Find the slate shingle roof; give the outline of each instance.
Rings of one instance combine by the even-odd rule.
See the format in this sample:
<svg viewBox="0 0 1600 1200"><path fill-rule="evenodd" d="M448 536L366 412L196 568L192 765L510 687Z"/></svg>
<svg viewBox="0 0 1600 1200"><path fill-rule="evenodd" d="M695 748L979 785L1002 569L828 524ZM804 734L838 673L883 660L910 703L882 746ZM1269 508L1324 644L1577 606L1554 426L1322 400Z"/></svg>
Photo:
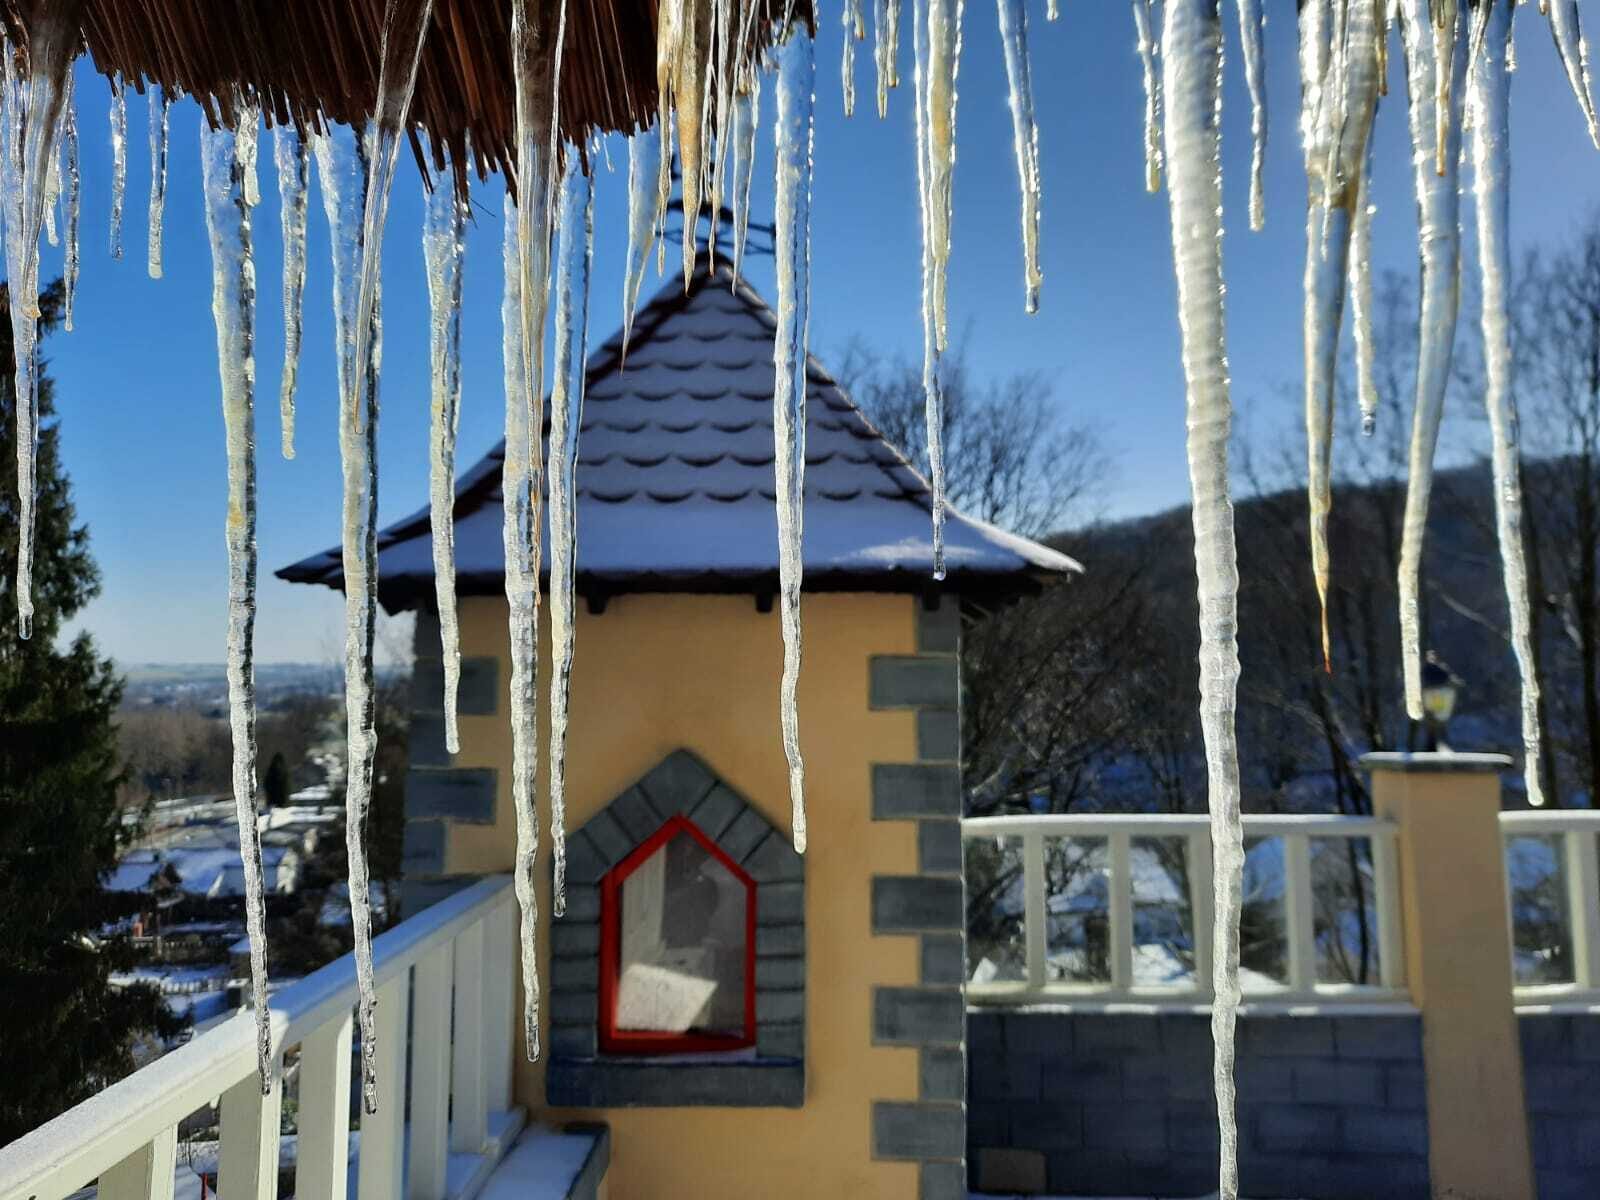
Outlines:
<svg viewBox="0 0 1600 1200"><path fill-rule="evenodd" d="M778 583L772 417L774 312L721 262L713 273L702 263L687 290L673 280L637 316L624 366L620 330L589 358L578 475L577 590L591 597L637 592L774 592ZM812 591L926 591L933 584L928 485L868 421L815 359L809 359L804 528L805 589ZM959 593L1012 593L1033 588L1042 574L1079 569L1069 557L951 510L947 521L947 589ZM504 446L498 446L459 478L455 508L458 590L463 594L497 594L503 587L500 483ZM408 608L434 592L427 508L379 534L380 599L390 611ZM340 554L336 547L278 571L286 580L343 587Z"/></svg>

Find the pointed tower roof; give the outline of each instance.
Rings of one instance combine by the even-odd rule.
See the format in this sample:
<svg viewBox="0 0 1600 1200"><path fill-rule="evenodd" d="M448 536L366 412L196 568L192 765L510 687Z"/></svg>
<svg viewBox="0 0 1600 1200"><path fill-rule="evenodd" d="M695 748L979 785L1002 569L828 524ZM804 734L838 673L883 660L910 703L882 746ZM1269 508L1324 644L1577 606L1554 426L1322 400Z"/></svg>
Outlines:
<svg viewBox="0 0 1600 1200"><path fill-rule="evenodd" d="M772 411L774 312L747 283L734 279L723 258L710 270L703 260L687 288L671 281L638 314L624 365L620 330L588 360L577 485L577 590L593 602L628 592L775 593L779 582ZM803 583L807 591L949 592L1000 595L1032 590L1046 574L1081 569L1065 555L950 509L946 529L947 581L933 582L929 486L813 358L808 360ZM459 477L454 513L458 592L464 595L501 593L504 568L501 501L502 443ZM425 508L379 533L379 595L390 612L413 607L434 595L429 513ZM343 588L340 551L334 547L276 572L281 579Z"/></svg>

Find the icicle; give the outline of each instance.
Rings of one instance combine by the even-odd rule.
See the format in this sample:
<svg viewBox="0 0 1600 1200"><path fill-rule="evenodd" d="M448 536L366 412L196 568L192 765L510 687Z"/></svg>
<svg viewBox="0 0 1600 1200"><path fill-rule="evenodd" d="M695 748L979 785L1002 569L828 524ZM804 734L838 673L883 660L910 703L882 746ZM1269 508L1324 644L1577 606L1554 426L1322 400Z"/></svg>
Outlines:
<svg viewBox="0 0 1600 1200"><path fill-rule="evenodd" d="M345 692L347 735L347 853L363 1064L362 1092L366 1112L377 1112L375 998L373 978L369 873L362 831L371 796L376 738L373 693L373 638L377 598L376 556L378 379L381 348L379 301L382 236L389 194L431 8L431 0L387 0L382 29L379 82L373 118L365 135L355 138L359 170L333 169L331 140L319 135L316 150L335 256L334 291L340 372L340 439L343 491L342 567L345 585ZM351 195L352 175L360 178L362 196ZM359 280L352 296L347 283Z"/></svg>
<svg viewBox="0 0 1600 1200"><path fill-rule="evenodd" d="M1456 153L1449 147L1459 144L1459 118L1461 111L1460 83L1455 68L1456 60L1462 56L1457 53L1459 0L1427 0L1432 22L1434 56L1439 68L1434 74L1435 90L1435 132L1436 171L1441 176L1458 166L1454 162L1447 166L1446 155Z"/></svg>
<svg viewBox="0 0 1600 1200"><path fill-rule="evenodd" d="M53 247L60 245L57 210L63 188L60 156L61 148L61 140L58 136L51 158L46 179L45 222L45 234L49 245ZM70 98L70 83L66 88Z"/></svg>
<svg viewBox="0 0 1600 1200"><path fill-rule="evenodd" d="M778 49L777 115L775 124L777 325L774 346L775 378L774 401L775 461L784 662L781 692L781 718L784 747L789 766L793 843L802 854L807 844L803 760L801 754L796 696L802 654L801 601L806 412L807 349L809 318L810 212L812 170L815 65L813 40L802 21L790 27L788 38Z"/></svg>
<svg viewBox="0 0 1600 1200"><path fill-rule="evenodd" d="M254 409L254 334L256 294L250 210L244 191L245 172L235 132L201 123L201 152L206 219L211 246L213 285L212 310L215 323L227 451L228 650L227 669L232 750L232 781L243 867L251 982L251 1002L256 1016L258 1067L263 1094L269 1090L273 1075L270 1012L267 993L267 954L260 840L257 818L255 679L253 666L257 571ZM256 117L255 108L241 105L241 126Z"/></svg>
<svg viewBox="0 0 1600 1200"><path fill-rule="evenodd" d="M1596 147L1600 149L1600 131L1593 102L1587 47L1581 32L1577 0L1552 0L1548 8L1548 18L1556 48L1569 82L1582 111L1590 138ZM1507 70L1514 69L1508 61Z"/></svg>
<svg viewBox="0 0 1600 1200"><path fill-rule="evenodd" d="M862 0L846 0L841 7L843 26L843 43L841 72L843 92L843 109L846 117L853 116L855 104L855 42L864 36L864 20L861 6Z"/></svg>
<svg viewBox="0 0 1600 1200"><path fill-rule="evenodd" d="M1369 199L1370 162L1368 170L1363 172L1351 229L1349 285L1351 298L1352 328L1356 362L1359 408L1363 435L1370 437L1375 430L1379 399L1376 381L1376 342L1373 329L1374 309L1371 258L1371 225L1375 210Z"/></svg>
<svg viewBox="0 0 1600 1200"><path fill-rule="evenodd" d="M1161 98L1161 81L1156 62L1153 22L1153 0L1131 0L1136 29L1136 46L1141 62L1145 101L1144 114L1145 182L1146 190L1153 193L1159 191L1162 169L1162 155L1160 122Z"/></svg>
<svg viewBox="0 0 1600 1200"><path fill-rule="evenodd" d="M19 637L29 639L32 627L32 566L37 494L38 388L36 353L38 306L39 237L44 216L48 176L66 93L65 81L77 43L76 15L71 5L40 6L28 29L28 79L25 86L17 74L15 49L5 43L3 144L0 148L0 192L3 196L7 273L14 348L19 510L16 594Z"/></svg>
<svg viewBox="0 0 1600 1200"><path fill-rule="evenodd" d="M1237 646L1237 563L1229 485L1228 449L1231 409L1225 340L1221 246L1220 107L1222 39L1219 0L1167 0L1162 45L1166 161L1187 401L1188 448L1200 618L1200 684L1202 729L1207 755L1214 880L1213 985L1214 1081L1221 1136L1220 1200L1238 1200L1238 1178L1234 1080L1243 854L1235 712L1239 664Z"/></svg>
<svg viewBox="0 0 1600 1200"><path fill-rule="evenodd" d="M736 42L732 0L714 0L713 34L714 38L714 61L713 86L708 89L707 101L710 106L714 94L715 110L703 143L708 144L711 167L708 173L707 205L709 213L708 255L714 269L728 158L729 133L736 68L735 46L743 43Z"/></svg>
<svg viewBox="0 0 1600 1200"><path fill-rule="evenodd" d="M1471 73L1469 84L1481 288L1486 377L1485 405L1490 424L1496 520L1515 653L1521 678L1521 716L1526 790L1530 806L1545 804L1540 775L1539 683L1535 668L1532 640L1533 625L1522 531L1522 494L1518 464L1516 403L1512 384L1513 366L1509 313L1509 94L1511 78L1502 65L1510 39L1512 14L1509 0L1488 3L1484 58Z"/></svg>
<svg viewBox="0 0 1600 1200"><path fill-rule="evenodd" d="M932 115L928 80L930 67L929 15L920 4L913 7L913 29L916 147L918 171L919 216L922 234L922 288L921 301L924 349L922 378L925 401L925 427L929 459L934 579L944 579L945 470L943 452L943 403L935 294L935 271L936 235L932 210L935 200L932 190L934 145L932 138Z"/></svg>
<svg viewBox="0 0 1600 1200"><path fill-rule="evenodd" d="M997 0L999 29L1003 45L1021 196L1021 224L1024 255L1025 312L1037 312L1041 279L1039 263L1039 227L1040 181L1037 126L1035 121L1027 38L1027 18L1024 0Z"/></svg>
<svg viewBox="0 0 1600 1200"><path fill-rule="evenodd" d="M629 237L623 296L623 354L625 358L641 287L648 265L652 244L662 217L658 184L660 168L661 140L653 130L642 130L628 138L629 156ZM734 124L737 131L737 105Z"/></svg>
<svg viewBox="0 0 1600 1200"><path fill-rule="evenodd" d="M70 333L74 328L75 299L80 269L80 252L79 231L81 212L81 178L80 149L76 114L74 78L69 68L67 75L67 97L63 128L66 181L66 240L64 260L64 326Z"/></svg>
<svg viewBox="0 0 1600 1200"><path fill-rule="evenodd" d="M748 227L750 202L760 105L760 75L752 70L748 82L748 89L736 97L732 124L733 181L733 216L734 220L733 273L736 280L740 277Z"/></svg>
<svg viewBox="0 0 1600 1200"><path fill-rule="evenodd" d="M148 213L148 273L151 278L161 278L163 270L162 259L163 220L166 188L170 98L166 90L158 85L152 84L148 93L149 140L152 169Z"/></svg>
<svg viewBox="0 0 1600 1200"><path fill-rule="evenodd" d="M539 987L536 953L537 907L534 874L538 848L537 795L538 742L536 690L541 521L543 352L548 293L553 171L559 128L560 62L565 33L566 3L562 0L554 29L540 5L526 0L512 0L512 44L516 105L516 155L518 196L514 245L506 247L515 258L516 287L520 393L507 396L506 475L504 483L506 583L512 663L513 804L516 820L514 884L521 911L521 956L525 997L524 1030L526 1053L531 1062L539 1057Z"/></svg>
<svg viewBox="0 0 1600 1200"><path fill-rule="evenodd" d="M247 105L241 101L238 114L239 122L235 131L236 143L235 151L243 176L243 194L245 203L252 207L259 205L260 201L258 162L260 123L259 109L253 104Z"/></svg>
<svg viewBox="0 0 1600 1200"><path fill-rule="evenodd" d="M932 298L935 336L938 349L943 352L947 345L947 293L953 199L953 176L956 149L955 130L957 103L956 85L960 51L963 0L927 0L927 51L923 80L927 95L928 201L925 218L930 224L933 274ZM942 494L937 501L942 507Z"/></svg>
<svg viewBox="0 0 1600 1200"><path fill-rule="evenodd" d="M461 387L460 339L467 197L457 193L455 166L446 150L444 168L433 173L424 216L424 243L430 310L431 407L430 454L430 510L436 599L440 628L444 686L443 705L446 749L452 755L459 752L457 699L460 673L460 640L457 616L454 535L455 459Z"/></svg>
<svg viewBox="0 0 1600 1200"><path fill-rule="evenodd" d="M112 150L112 179L109 236L109 249L113 258L122 259L122 218L126 178L127 119L125 89L121 78L117 75L111 81L110 132Z"/></svg>
<svg viewBox="0 0 1600 1200"><path fill-rule="evenodd" d="M593 243L593 180L585 171L576 147L569 144L560 198L556 263L555 353L551 394L549 499L552 656L550 742L550 813L554 875L552 907L556 916L565 915L565 756L574 641L577 469L584 394L589 284Z"/></svg>
<svg viewBox="0 0 1600 1200"><path fill-rule="evenodd" d="M1421 258L1421 296L1415 407L1409 454L1408 481L1398 578L1403 665L1407 711L1412 720L1422 720L1421 682L1420 571L1432 481L1433 462L1452 358L1459 299L1460 234L1458 169L1460 136L1460 103L1466 54L1452 53L1449 64L1458 78L1441 90L1434 77L1447 66L1438 59L1429 24L1428 0L1401 0L1402 26L1410 98L1408 107L1419 218L1419 247ZM1442 91L1454 98L1447 131L1437 127L1433 98ZM1435 148L1441 138L1447 141L1443 175L1435 171Z"/></svg>
<svg viewBox="0 0 1600 1200"><path fill-rule="evenodd" d="M1249 204L1249 216L1251 229L1259 232L1265 225L1263 176L1267 126L1264 68L1264 18L1261 0L1237 0L1237 12L1246 78L1251 102L1252 153ZM1356 4L1370 0L1354 0Z"/></svg>
<svg viewBox="0 0 1600 1200"><path fill-rule="evenodd" d="M294 457L295 400L303 331L303 301L306 267L306 227L308 200L309 157L306 143L293 125L278 124L274 130L274 152L280 197L283 252L284 360L280 384L281 453L286 460Z"/></svg>
<svg viewBox="0 0 1600 1200"><path fill-rule="evenodd" d="M901 7L900 0L874 0L874 59L876 71L878 117L883 118L887 115L889 89L898 86L897 66L898 32Z"/></svg>
<svg viewBox="0 0 1600 1200"><path fill-rule="evenodd" d="M1046 17L1047 21L1055 22L1059 17L1059 11L1058 0L1047 0Z"/></svg>

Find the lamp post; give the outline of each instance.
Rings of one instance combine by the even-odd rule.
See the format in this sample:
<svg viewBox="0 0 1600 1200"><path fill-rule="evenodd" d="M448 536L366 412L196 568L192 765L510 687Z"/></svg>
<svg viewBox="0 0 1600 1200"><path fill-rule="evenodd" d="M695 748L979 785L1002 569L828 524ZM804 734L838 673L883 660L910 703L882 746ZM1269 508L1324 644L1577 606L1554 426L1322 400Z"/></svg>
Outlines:
<svg viewBox="0 0 1600 1200"><path fill-rule="evenodd" d="M1463 681L1446 666L1431 650L1426 656L1421 676L1424 723L1427 735L1425 749L1430 752L1449 752L1450 748L1443 737L1455 708Z"/></svg>

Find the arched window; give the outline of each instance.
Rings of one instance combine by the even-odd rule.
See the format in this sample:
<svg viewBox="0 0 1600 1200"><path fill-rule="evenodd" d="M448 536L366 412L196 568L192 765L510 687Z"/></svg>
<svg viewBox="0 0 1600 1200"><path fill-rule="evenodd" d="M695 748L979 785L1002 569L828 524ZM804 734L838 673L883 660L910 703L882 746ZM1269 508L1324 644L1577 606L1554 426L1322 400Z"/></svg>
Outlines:
<svg viewBox="0 0 1600 1200"><path fill-rule="evenodd" d="M654 1054L735 1050L756 1044L755 956L757 915L756 882L721 847L681 813L670 818L601 878L599 1044L603 1053Z"/></svg>

